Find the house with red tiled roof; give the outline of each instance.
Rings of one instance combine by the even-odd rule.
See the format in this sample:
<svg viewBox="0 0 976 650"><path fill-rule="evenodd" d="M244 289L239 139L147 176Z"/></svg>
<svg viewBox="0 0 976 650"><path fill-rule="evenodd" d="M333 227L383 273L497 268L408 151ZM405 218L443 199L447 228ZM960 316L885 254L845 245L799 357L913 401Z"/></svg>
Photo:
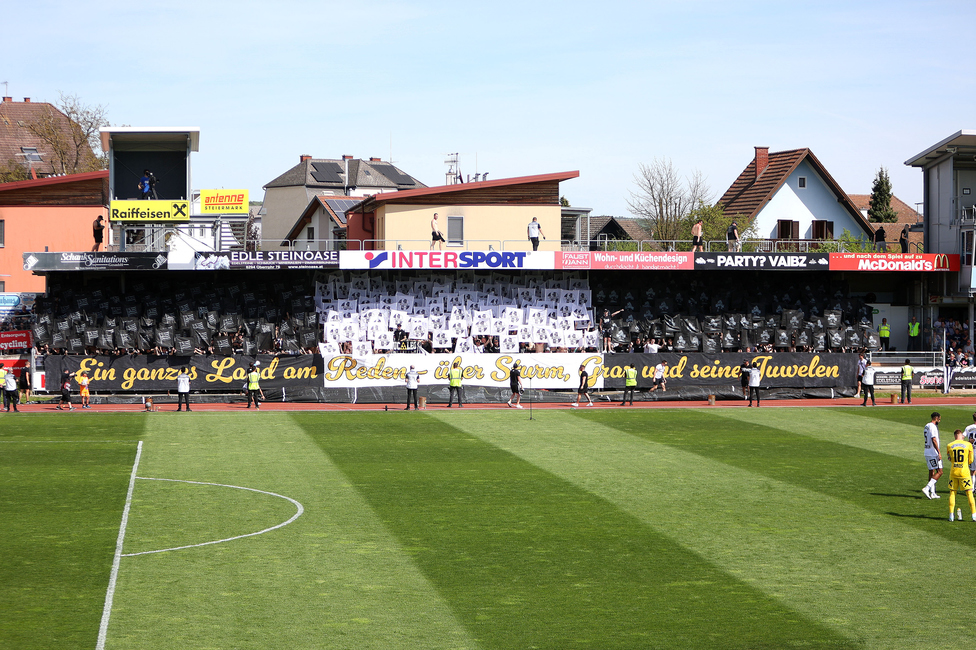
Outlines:
<svg viewBox="0 0 976 650"><path fill-rule="evenodd" d="M846 229L855 237L872 238L874 230L866 218L811 151L807 148L770 153L767 147L755 147L755 156L720 199L726 215L736 216L741 223L754 224L758 238L770 240L828 240L839 238Z"/></svg>
<svg viewBox="0 0 976 650"><path fill-rule="evenodd" d="M61 156L67 160L61 161L51 145L31 131L28 125L48 122L51 127L64 129L64 143L74 143L70 119L49 102L32 102L28 97L22 102L14 102L11 97L3 97L0 103L0 172L16 168L23 168L26 177L40 178L56 174L71 173L76 168L73 164L74 146L66 147ZM80 154L85 160L78 168L87 171L96 167L96 156L86 144L81 147Z"/></svg>
<svg viewBox="0 0 976 650"><path fill-rule="evenodd" d="M892 195L891 206L898 216L895 222L882 224L872 224L876 229L878 225L884 227L886 239L889 245L889 251L898 251L897 244L900 234L905 228L909 228L909 252L921 252L923 243L923 233L921 232L922 216L916 209ZM849 194L848 196L867 219L870 206L871 194ZM910 230L914 227L915 231Z"/></svg>

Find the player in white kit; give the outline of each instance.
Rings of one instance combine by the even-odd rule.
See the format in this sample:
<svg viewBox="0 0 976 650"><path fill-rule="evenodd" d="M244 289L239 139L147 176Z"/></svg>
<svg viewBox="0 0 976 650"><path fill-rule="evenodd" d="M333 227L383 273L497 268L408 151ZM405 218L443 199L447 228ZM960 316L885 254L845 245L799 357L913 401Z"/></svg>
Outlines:
<svg viewBox="0 0 976 650"><path fill-rule="evenodd" d="M941 497L934 492L936 483L943 473L939 438L938 425L941 420L941 415L934 411L931 415L931 422L924 426L924 454L929 474L929 481L921 491L930 499L937 499Z"/></svg>

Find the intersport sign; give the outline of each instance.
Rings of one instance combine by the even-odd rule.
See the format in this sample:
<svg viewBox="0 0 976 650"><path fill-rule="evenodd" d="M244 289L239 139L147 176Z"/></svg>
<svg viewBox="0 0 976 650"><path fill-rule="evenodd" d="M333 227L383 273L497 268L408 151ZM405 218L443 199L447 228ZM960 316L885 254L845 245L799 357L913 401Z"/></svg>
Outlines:
<svg viewBox="0 0 976 650"><path fill-rule="evenodd" d="M516 269L553 270L555 262L554 253L550 251L525 252L521 251L340 251L339 265L342 270L366 269L438 269L447 270L470 269Z"/></svg>

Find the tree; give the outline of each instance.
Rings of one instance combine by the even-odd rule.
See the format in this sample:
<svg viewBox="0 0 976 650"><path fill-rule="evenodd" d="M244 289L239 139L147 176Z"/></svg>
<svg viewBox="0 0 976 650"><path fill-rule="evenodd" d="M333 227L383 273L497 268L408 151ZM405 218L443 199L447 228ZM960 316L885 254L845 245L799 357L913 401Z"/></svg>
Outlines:
<svg viewBox="0 0 976 650"><path fill-rule="evenodd" d="M564 195L560 199L560 203L561 207L571 207L569 202Z"/></svg>
<svg viewBox="0 0 976 650"><path fill-rule="evenodd" d="M14 182L29 179L30 175L28 170L22 161L10 160L4 164L0 164L0 183Z"/></svg>
<svg viewBox="0 0 976 650"><path fill-rule="evenodd" d="M703 222L703 240L708 241L726 242L728 229L732 222L736 222L740 242L755 238L756 223L748 223L746 219L740 215L728 215L724 213L724 209L721 204L709 205L701 201L698 206L690 211L682 226L682 235L679 239L690 239L693 225L700 218Z"/></svg>
<svg viewBox="0 0 976 650"><path fill-rule="evenodd" d="M108 125L105 106L86 106L76 95L67 95L62 92L59 96L57 107L51 107L38 118L25 125L31 133L46 143L51 149L54 159L52 163L57 174L80 173L101 170L107 167L107 156L100 151L100 128Z"/></svg>
<svg viewBox="0 0 976 650"><path fill-rule="evenodd" d="M883 166L879 170L874 181L870 198L868 214L869 221L877 223L892 223L897 221L897 212L891 207L892 191L891 183L886 170Z"/></svg>
<svg viewBox="0 0 976 650"><path fill-rule="evenodd" d="M656 240L663 241L690 238L690 225L685 229L688 217L692 210L712 202L711 190L707 187L704 177L696 170L688 179L682 179L669 159L656 160L650 165L641 164L635 179L637 190L630 193L631 197L627 202L629 211L642 222L642 226L651 233Z"/></svg>
<svg viewBox="0 0 976 650"><path fill-rule="evenodd" d="M246 225L245 234L245 250L250 251L261 250L261 227L257 222L253 213L249 215Z"/></svg>

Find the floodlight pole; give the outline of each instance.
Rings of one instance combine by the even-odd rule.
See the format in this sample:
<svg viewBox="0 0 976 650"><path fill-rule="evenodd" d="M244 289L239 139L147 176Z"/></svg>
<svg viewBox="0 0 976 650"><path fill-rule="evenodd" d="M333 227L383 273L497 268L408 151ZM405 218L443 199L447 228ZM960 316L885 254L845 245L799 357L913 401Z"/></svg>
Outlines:
<svg viewBox="0 0 976 650"><path fill-rule="evenodd" d="M533 416L533 406L534 398L531 394L532 388L532 377L529 378L530 388L530 421L534 419Z"/></svg>

